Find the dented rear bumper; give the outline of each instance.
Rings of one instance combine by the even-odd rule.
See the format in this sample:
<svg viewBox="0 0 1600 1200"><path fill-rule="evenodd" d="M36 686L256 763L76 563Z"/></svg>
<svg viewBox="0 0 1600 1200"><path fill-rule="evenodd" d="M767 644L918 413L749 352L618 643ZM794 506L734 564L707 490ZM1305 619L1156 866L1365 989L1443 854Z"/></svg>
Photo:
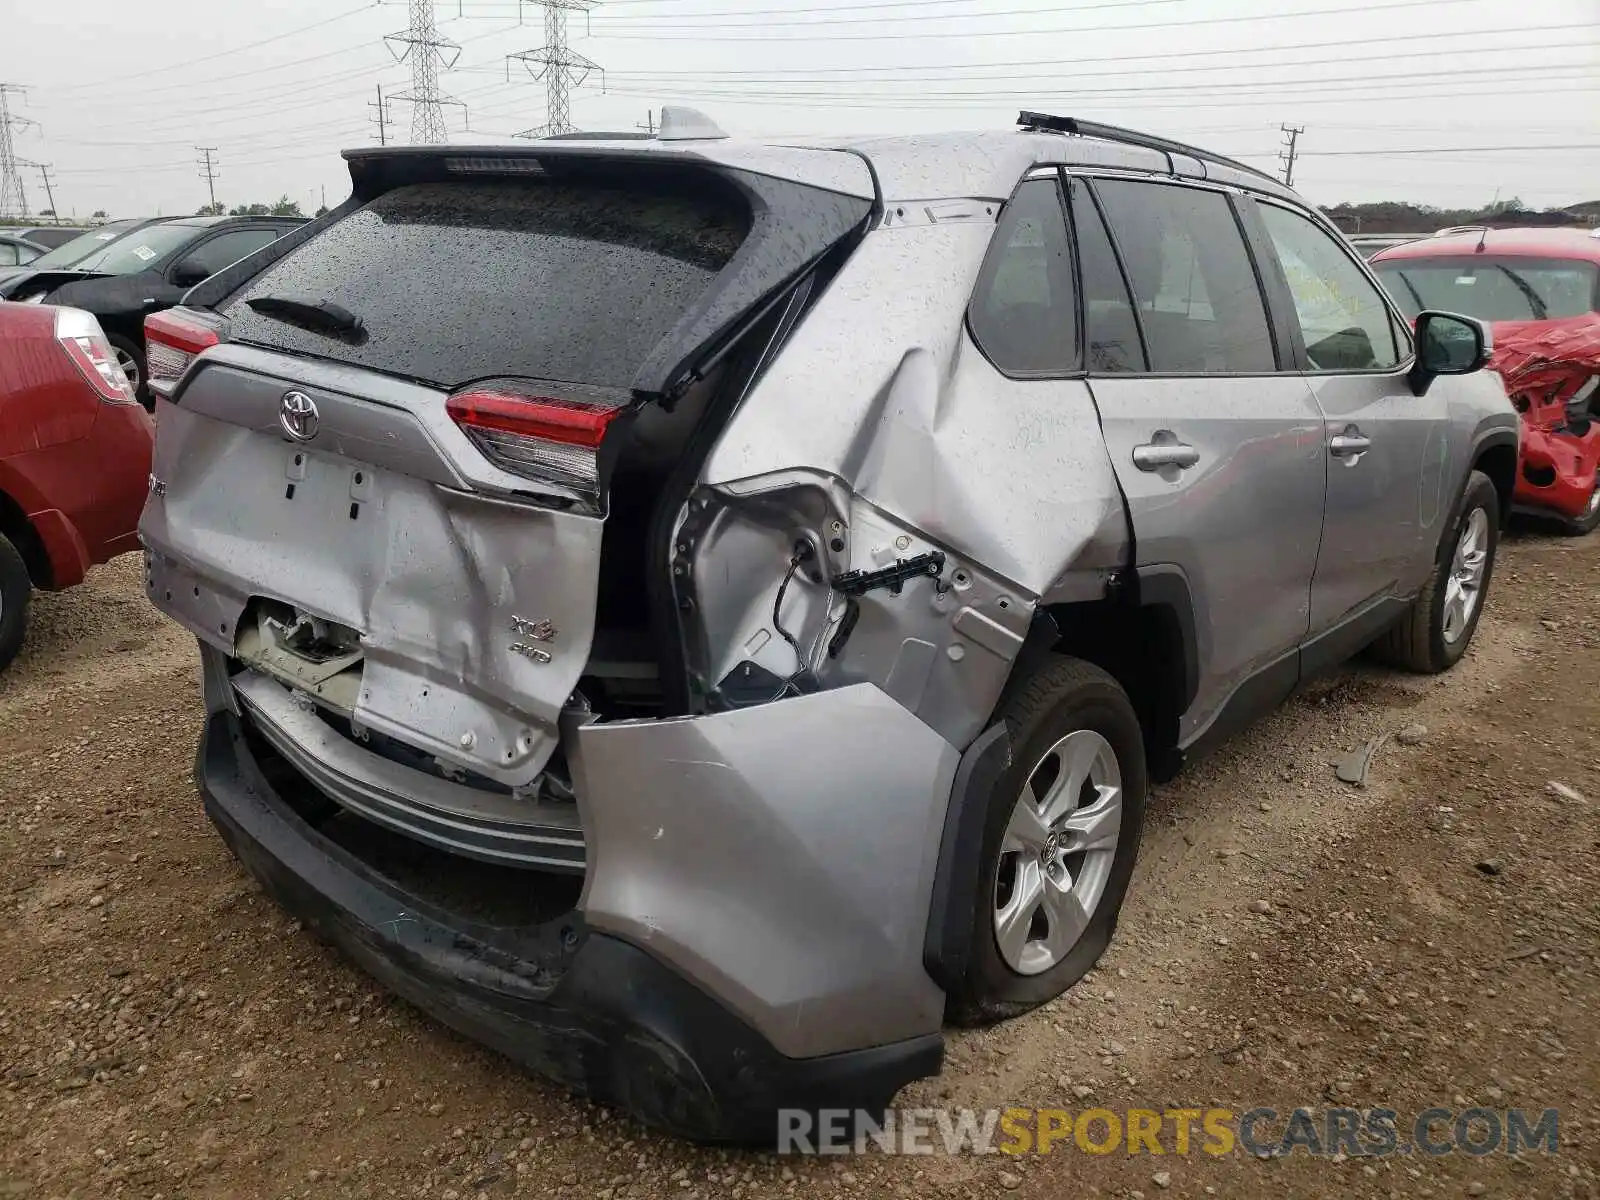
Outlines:
<svg viewBox="0 0 1600 1200"><path fill-rule="evenodd" d="M801 1058L784 1055L717 995L674 969L647 948L590 926L580 911L534 927L506 928L470 922L423 901L317 831L266 780L237 715L223 708L208 718L195 770L209 815L233 851L279 903L396 994L455 1029L586 1097L623 1108L647 1124L696 1140L768 1143L776 1136L779 1109L883 1108L907 1082L939 1072L943 1041L937 1030L849 1051ZM773 956L794 954L793 947L772 946Z"/></svg>
<svg viewBox="0 0 1600 1200"><path fill-rule="evenodd" d="M541 925L509 928L443 909L323 834L269 781L285 768L365 818L289 754L247 693L249 673L230 679L227 658L204 648L208 719L196 773L208 813L238 857L281 903L392 990L449 1025L582 1094L627 1109L649 1123L695 1139L761 1141L774 1137L777 1109L885 1106L904 1084L939 1071L945 995L929 972L929 950L951 916L933 898L948 891L944 865L955 849L949 823L988 793L954 748L878 689L864 684L716 716L592 725L576 731L571 749L586 858L583 892L575 909Z"/></svg>

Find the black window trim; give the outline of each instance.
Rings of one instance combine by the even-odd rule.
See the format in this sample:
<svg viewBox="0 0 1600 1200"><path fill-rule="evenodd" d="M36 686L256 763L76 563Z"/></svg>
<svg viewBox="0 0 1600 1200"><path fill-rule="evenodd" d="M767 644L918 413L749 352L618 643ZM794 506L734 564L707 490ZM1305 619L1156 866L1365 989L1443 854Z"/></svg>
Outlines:
<svg viewBox="0 0 1600 1200"><path fill-rule="evenodd" d="M1011 194L995 211L990 236L963 315L963 327L967 337L983 359L1004 378L1019 382L1033 382L1045 380L1081 380L1087 377L1084 350L1084 323L1078 253L1065 187L1064 172L1059 166L1034 167L1019 179ZM1020 371L1000 365L984 346L973 327L973 310L980 294L990 280L1000 230L1005 214L1024 187L1033 182L1050 182L1054 184L1069 248L1071 280L1073 291L1074 366L1038 371Z"/></svg>
<svg viewBox="0 0 1600 1200"><path fill-rule="evenodd" d="M1149 347L1141 316L1121 254L1098 196L1087 180L1082 180L1083 191L1098 217L1125 293L1128 298L1144 367L1136 371L1110 371L1093 373L1095 377L1148 377L1151 373ZM1072 211L1070 196L1073 180L1070 174L1064 171L1069 225L1074 242L1074 265L1077 272L1079 321L1084 330L1079 344L1087 346L1087 314L1083 298L1086 293L1082 285L1081 266L1077 257L1077 231Z"/></svg>
<svg viewBox="0 0 1600 1200"><path fill-rule="evenodd" d="M1333 370L1317 368L1310 363L1297 313L1291 302L1287 314L1300 374L1317 378L1373 376L1405 378L1413 367L1416 351L1410 323L1387 290L1377 278L1366 260L1351 251L1337 227L1307 207L1297 206L1260 193L1251 193L1248 198L1257 206L1270 205L1309 220L1315 226L1327 233L1375 289L1389 316L1391 326L1397 336L1404 338L1404 346L1397 344L1398 364L1394 367ZM1286 276L1258 210L1255 218L1261 222L1261 231L1271 255L1275 275L1281 280L1285 295L1290 296Z"/></svg>
<svg viewBox="0 0 1600 1200"><path fill-rule="evenodd" d="M1104 224L1133 306L1142 344L1145 348L1147 369L1143 371L1091 373L1090 378L1126 379L1174 378L1273 378L1297 372L1293 365L1286 365L1284 340L1279 317L1271 303L1252 241L1240 213L1241 189L1233 185L1161 174L1094 167L1069 168L1067 174L1086 183ZM1271 340L1275 367L1265 371L1160 371L1149 369L1150 356L1136 297L1127 276L1116 233L1106 215L1105 207L1093 182L1099 179L1134 182L1157 186L1179 187L1220 194L1227 203L1245 250L1258 290Z"/></svg>

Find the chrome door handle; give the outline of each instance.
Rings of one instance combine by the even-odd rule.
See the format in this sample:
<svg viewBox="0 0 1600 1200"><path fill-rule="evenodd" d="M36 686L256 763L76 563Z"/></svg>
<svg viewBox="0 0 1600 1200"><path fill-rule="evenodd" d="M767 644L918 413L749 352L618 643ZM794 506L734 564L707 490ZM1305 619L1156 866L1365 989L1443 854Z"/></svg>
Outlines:
<svg viewBox="0 0 1600 1200"><path fill-rule="evenodd" d="M1329 451L1333 456L1341 458L1355 458L1371 449L1371 439L1361 433L1355 425L1348 425L1342 433L1334 435L1329 441Z"/></svg>
<svg viewBox="0 0 1600 1200"><path fill-rule="evenodd" d="M1131 459L1138 469L1149 472L1157 471L1165 467L1190 468L1198 463L1201 454L1195 447L1175 441L1160 440L1134 446Z"/></svg>

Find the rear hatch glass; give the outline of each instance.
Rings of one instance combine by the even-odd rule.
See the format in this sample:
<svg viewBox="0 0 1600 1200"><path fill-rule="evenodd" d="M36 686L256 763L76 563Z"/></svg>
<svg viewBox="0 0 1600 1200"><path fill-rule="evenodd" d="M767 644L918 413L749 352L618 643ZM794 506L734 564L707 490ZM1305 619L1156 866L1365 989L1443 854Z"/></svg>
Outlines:
<svg viewBox="0 0 1600 1200"><path fill-rule="evenodd" d="M688 195L533 182L476 181L408 185L387 192L271 266L226 302L232 340L337 361L450 389L472 381L502 375L626 388L650 352L702 297L748 232L748 210L734 196L710 190ZM267 296L308 298L341 306L364 322L361 336L340 338L259 314L248 303Z"/></svg>

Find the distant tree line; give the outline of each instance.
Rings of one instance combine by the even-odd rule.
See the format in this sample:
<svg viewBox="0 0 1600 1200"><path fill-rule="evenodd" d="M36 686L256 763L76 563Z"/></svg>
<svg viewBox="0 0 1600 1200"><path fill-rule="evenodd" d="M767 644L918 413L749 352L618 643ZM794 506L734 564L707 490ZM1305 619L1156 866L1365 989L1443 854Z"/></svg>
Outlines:
<svg viewBox="0 0 1600 1200"><path fill-rule="evenodd" d="M288 195L284 193L277 202L271 204L257 203L236 205L230 208L222 202L201 206L194 215L202 216L304 216L298 201L290 199ZM327 211L325 207L318 209L317 215L321 215Z"/></svg>
<svg viewBox="0 0 1600 1200"><path fill-rule="evenodd" d="M1559 209L1529 209L1518 197L1481 207L1453 209L1395 201L1356 204L1344 203L1322 209L1345 233L1428 233L1440 228L1459 225L1485 225L1494 227L1565 226L1590 222L1598 215L1595 202Z"/></svg>

